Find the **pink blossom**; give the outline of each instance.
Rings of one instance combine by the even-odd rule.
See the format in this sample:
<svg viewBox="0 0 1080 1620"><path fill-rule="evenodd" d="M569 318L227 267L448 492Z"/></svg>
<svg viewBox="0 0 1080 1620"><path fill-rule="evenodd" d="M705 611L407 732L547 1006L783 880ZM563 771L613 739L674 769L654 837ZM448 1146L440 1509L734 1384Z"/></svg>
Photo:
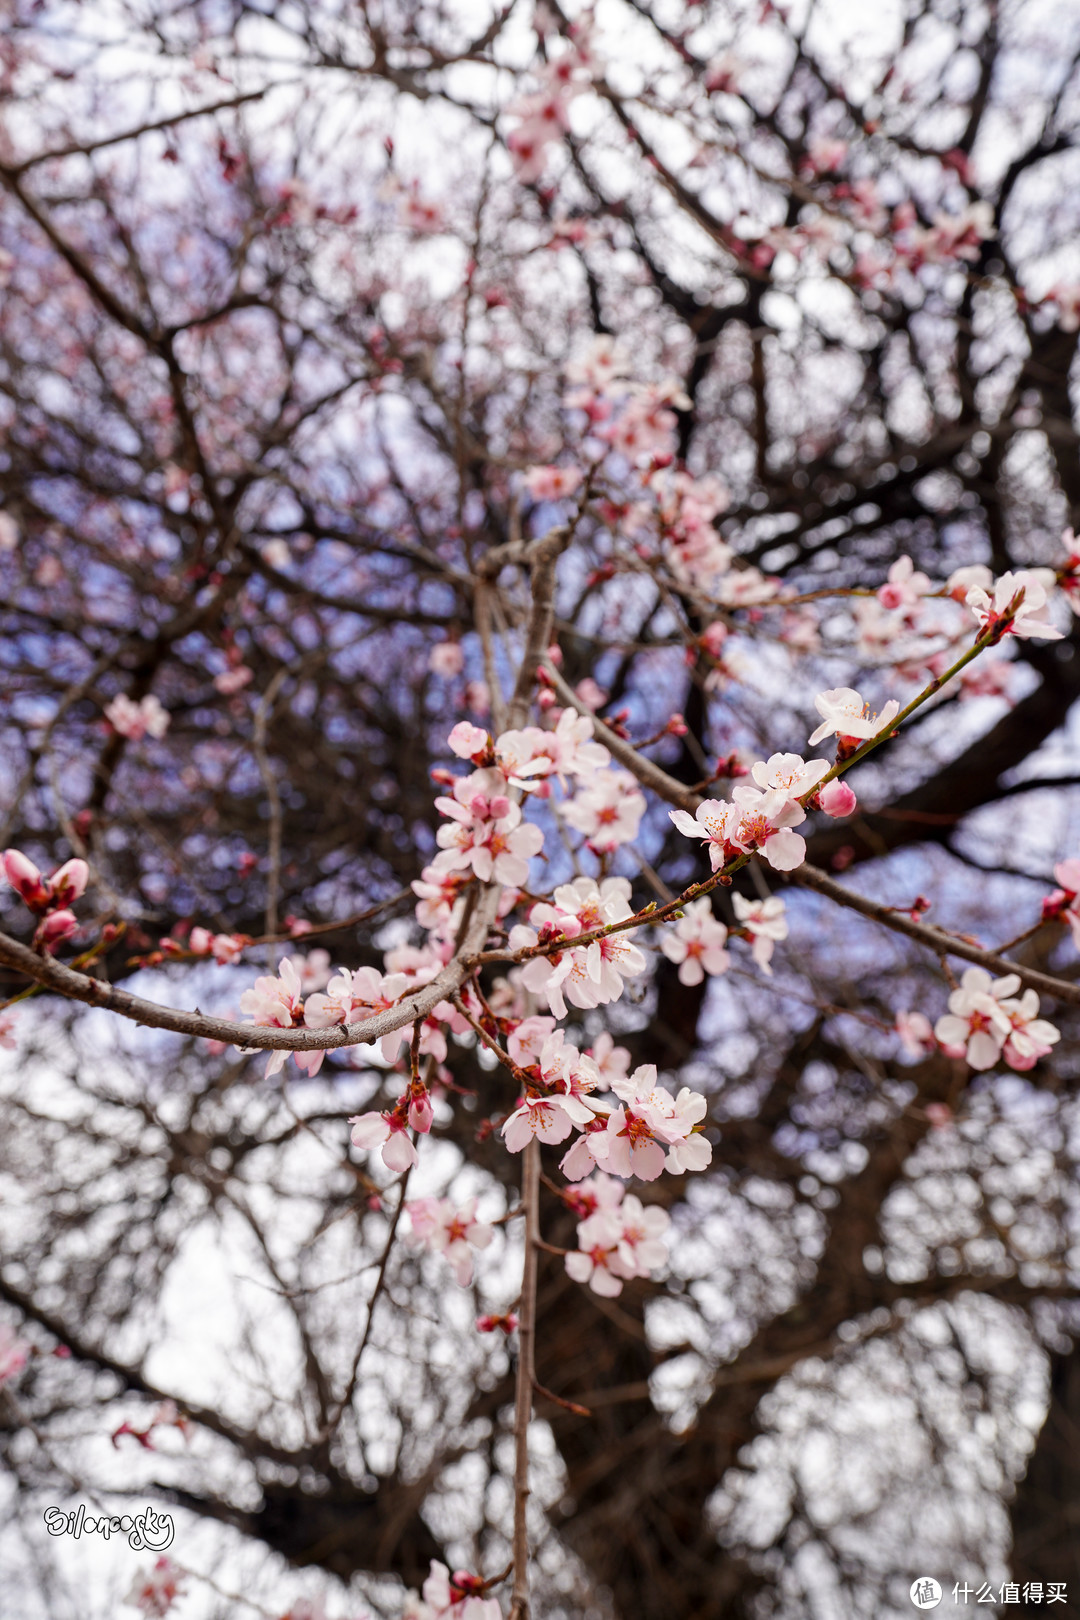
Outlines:
<svg viewBox="0 0 1080 1620"><path fill-rule="evenodd" d="M150 1571L136 1576L124 1602L139 1609L148 1620L159 1620L166 1615L177 1597L183 1594L183 1571L166 1556L158 1558Z"/></svg>
<svg viewBox="0 0 1080 1620"><path fill-rule="evenodd" d="M599 853L607 853L621 845L635 840L646 809L646 801L633 776L624 770L612 769L597 773L574 797L560 807L561 813L570 826L585 836L591 847Z"/></svg>
<svg viewBox="0 0 1080 1620"><path fill-rule="evenodd" d="M525 486L534 501L554 501L572 496L582 482L584 475L580 468L572 466L562 467L548 465L530 467L525 476Z"/></svg>
<svg viewBox="0 0 1080 1620"><path fill-rule="evenodd" d="M429 1574L422 1587L423 1600L421 1604L412 1593L407 1600L402 1620L501 1620L501 1610L497 1599L480 1596L484 1585L481 1579L462 1571L455 1571L452 1576L444 1564L432 1559Z"/></svg>
<svg viewBox="0 0 1080 1620"><path fill-rule="evenodd" d="M464 668L465 658L464 651L459 643L452 641L445 641L435 645L431 650L429 658L429 669L435 674L444 679L451 679L461 674Z"/></svg>
<svg viewBox="0 0 1080 1620"><path fill-rule="evenodd" d="M575 689L577 697L590 709L599 710L607 702L608 694L592 677L586 677L580 681Z"/></svg>
<svg viewBox="0 0 1080 1620"><path fill-rule="evenodd" d="M26 1364L30 1353L30 1345L20 1339L6 1323L0 1323L0 1386L16 1377Z"/></svg>
<svg viewBox="0 0 1080 1620"><path fill-rule="evenodd" d="M923 573L915 571L913 561L908 555L903 555L893 563L888 572L887 583L878 589L877 598L887 610L915 607L921 598L933 589L930 579Z"/></svg>
<svg viewBox="0 0 1080 1620"><path fill-rule="evenodd" d="M635 1175L644 1180L655 1180L666 1164L663 1146L680 1142L690 1135L695 1124L705 1113L705 1099L688 1088L682 1088L677 1099L656 1083L655 1065L642 1065L624 1081L615 1082L612 1088L623 1104L609 1116L607 1126L608 1147L604 1166L614 1174L625 1177ZM597 1146L591 1144L593 1153L597 1153Z"/></svg>
<svg viewBox="0 0 1080 1620"><path fill-rule="evenodd" d="M739 819L732 835L732 843L739 851L759 851L775 870L790 871L799 866L805 858L805 840L790 829L805 820L806 811L797 800L787 798L784 789L771 789L763 792L744 784L738 784L731 791Z"/></svg>
<svg viewBox="0 0 1080 1620"><path fill-rule="evenodd" d="M637 977L646 969L645 957L632 942L635 930L627 930L588 944L533 958L522 969L522 982L527 989L546 996L551 1009L559 1018L566 1016L565 996L578 1008L594 1007L615 1000L622 994L624 977ZM529 922L540 925L544 939L569 937L626 920L632 915L628 900L630 889L625 878L606 879L599 887L592 878L583 877L555 889L552 904L541 903L533 908ZM532 929L520 925L511 931L510 944L515 950L538 942Z"/></svg>
<svg viewBox="0 0 1080 1620"><path fill-rule="evenodd" d="M441 851L432 864L439 872L472 869L481 882L495 881L520 887L528 881L529 860L541 851L544 836L538 826L522 823L521 809L506 796L506 782L500 771L485 769L454 781L453 797L441 796L434 803L447 820L435 834Z"/></svg>
<svg viewBox="0 0 1080 1620"><path fill-rule="evenodd" d="M635 1274L625 1268L619 1249L622 1228L617 1211L599 1211L578 1225L578 1249L567 1254L564 1262L567 1273L573 1280L589 1286L602 1297L614 1298L622 1292L624 1277Z"/></svg>
<svg viewBox="0 0 1080 1620"><path fill-rule="evenodd" d="M810 746L815 746L831 735L837 735L843 745L870 739L886 729L900 711L899 701L892 700L886 704L879 715L872 715L858 692L848 687L824 691L815 698L815 706L824 719L809 739Z"/></svg>
<svg viewBox="0 0 1080 1620"><path fill-rule="evenodd" d="M727 928L714 917L709 896L688 903L673 930L665 930L661 938L661 951L671 962L679 964L679 981L688 985L701 983L706 973L716 976L725 973L730 965L730 958L724 947L727 936Z"/></svg>
<svg viewBox="0 0 1080 1620"><path fill-rule="evenodd" d="M14 1032L17 1026L17 1016L15 1012L9 1009L0 1012L0 1049L15 1050L17 1046L17 1038Z"/></svg>
<svg viewBox="0 0 1080 1620"><path fill-rule="evenodd" d="M546 1016L534 1015L523 1019L507 1037L507 1050L513 1061L524 1069L539 1063L541 1050L545 1042L555 1029L555 1018Z"/></svg>
<svg viewBox="0 0 1080 1620"><path fill-rule="evenodd" d="M170 725L171 717L154 694L148 694L137 704L124 694L118 694L106 707L104 712L115 732L137 742L147 735L160 740Z"/></svg>
<svg viewBox="0 0 1080 1620"><path fill-rule="evenodd" d="M616 1079L624 1079L628 1071L630 1060L630 1053L626 1048L616 1045L609 1032L603 1031L589 1051L589 1055L593 1060L597 1073L597 1088L606 1091Z"/></svg>
<svg viewBox="0 0 1080 1620"><path fill-rule="evenodd" d="M1017 672L1016 663L1004 657L992 658L984 654L973 664L961 671L959 678L959 694L962 701L983 697L1004 699L1011 706L1015 704L1014 692Z"/></svg>
<svg viewBox="0 0 1080 1620"><path fill-rule="evenodd" d="M428 929L442 928L449 924L454 907L458 902L462 886L469 880L467 874L455 870L450 872L437 870L433 865L429 865L421 872L421 878L412 881L411 888L420 899L416 909L416 917L421 926Z"/></svg>
<svg viewBox="0 0 1080 1620"><path fill-rule="evenodd" d="M549 1096L530 1094L524 1097L502 1126L502 1133L508 1152L521 1152L534 1135L544 1143L557 1143L566 1139L574 1125L584 1125L591 1122L593 1115L591 1109L574 1096L557 1093Z"/></svg>
<svg viewBox="0 0 1080 1620"><path fill-rule="evenodd" d="M603 392L610 388L613 382L623 379L629 375L631 361L628 352L611 335L601 334L593 337L583 357L567 366L566 377L570 383L580 385L592 391Z"/></svg>
<svg viewBox="0 0 1080 1620"><path fill-rule="evenodd" d="M411 1230L404 1240L412 1246L424 1246L432 1252L444 1254L460 1286L468 1286L473 1279L473 1249L486 1249L494 1237L494 1227L475 1219L476 1198L472 1197L456 1208L449 1199L428 1197L407 1202L404 1207L410 1219Z"/></svg>
<svg viewBox="0 0 1080 1620"><path fill-rule="evenodd" d="M767 762L758 761L752 766L751 777L758 787L776 796L776 802L779 806L807 795L831 768L826 760L805 761L798 754L772 754Z"/></svg>
<svg viewBox="0 0 1080 1620"><path fill-rule="evenodd" d="M459 758L474 759L478 756L484 756L490 746L490 738L487 732L467 721L461 721L456 724L449 734L448 741L452 750Z"/></svg>
<svg viewBox="0 0 1080 1620"><path fill-rule="evenodd" d="M191 929L188 942L190 950L197 955L212 955L220 965L231 965L239 960L248 942L245 936L221 934L212 935L207 929L196 926Z"/></svg>
<svg viewBox="0 0 1080 1620"><path fill-rule="evenodd" d="M809 140L807 151L810 166L813 172L820 176L836 171L841 167L848 152L848 144L845 140L835 137L819 137Z"/></svg>
<svg viewBox="0 0 1080 1620"><path fill-rule="evenodd" d="M622 1229L619 1240L619 1256L629 1276L646 1277L666 1263L668 1256L667 1246L664 1237L671 1224L669 1213L658 1205L644 1206L634 1194L627 1194L619 1207L618 1214Z"/></svg>
<svg viewBox="0 0 1080 1620"><path fill-rule="evenodd" d="M824 813L833 818L842 818L853 814L857 807L857 798L853 790L845 782L835 777L818 792L816 803Z"/></svg>
<svg viewBox="0 0 1080 1620"><path fill-rule="evenodd" d="M306 956L298 955L293 959L300 978L302 992L306 995L323 989L330 978L330 952L322 948L314 948ZM221 938L232 942L232 936L216 936Z"/></svg>
<svg viewBox="0 0 1080 1620"><path fill-rule="evenodd" d="M519 1319L515 1313L505 1313L500 1315L486 1314L477 1317L475 1324L477 1331L485 1333L492 1332L498 1329L507 1335L516 1330L519 1324Z"/></svg>
<svg viewBox="0 0 1080 1620"><path fill-rule="evenodd" d="M478 715L485 716L490 713L491 703L489 688L484 680L472 680L466 683L464 694L464 701L466 708Z"/></svg>
<svg viewBox="0 0 1080 1620"><path fill-rule="evenodd" d="M981 564L962 566L953 572L946 582L946 590L952 599L960 603L965 603L968 593L973 589L979 589L989 593L993 588L993 575L988 566Z"/></svg>
<svg viewBox="0 0 1080 1620"><path fill-rule="evenodd" d="M705 89L711 93L737 93L739 78L745 70L745 63L733 51L724 51L707 64L704 80Z"/></svg>
<svg viewBox="0 0 1080 1620"><path fill-rule="evenodd" d="M240 1009L255 1025L282 1028L294 1028L303 1021L302 991L300 978L291 959L283 958L276 976L260 976L252 989L244 991L240 998ZM266 1075L270 1076L282 1068L288 1055L284 1050L269 1052ZM323 1053L295 1052L294 1057L305 1060L304 1066L313 1065L308 1072L315 1073Z"/></svg>
<svg viewBox="0 0 1080 1620"><path fill-rule="evenodd" d="M763 575L756 567L746 566L727 573L718 583L715 594L720 602L729 607L748 607L774 601L782 589L779 579Z"/></svg>
<svg viewBox="0 0 1080 1620"><path fill-rule="evenodd" d="M251 668L241 664L215 675L214 684L217 691L225 695L232 695L238 692L248 685L254 677Z"/></svg>
<svg viewBox="0 0 1080 1620"><path fill-rule="evenodd" d="M623 1183L616 1178L598 1171L588 1180L564 1192L564 1201L580 1221L597 1211L614 1209L621 1203L625 1193Z"/></svg>
<svg viewBox="0 0 1080 1620"><path fill-rule="evenodd" d="M565 1256L566 1271L574 1280L588 1285L602 1297L615 1297L622 1291L623 1281L635 1277L647 1277L667 1261L667 1247L664 1236L670 1224L668 1213L657 1205L644 1207L634 1195L628 1195L617 1206L613 1201L598 1207L577 1226L578 1249Z"/></svg>
<svg viewBox="0 0 1080 1620"><path fill-rule="evenodd" d="M1014 599L1022 591L1022 599L1010 623L998 633L1014 635L1023 639L1036 637L1047 640L1062 638L1062 633L1047 620L1039 617L1047 602L1046 587L1033 570L1020 570L1002 575L995 585L992 597L988 591L975 587L969 590L965 600L980 627L980 633L998 629Z"/></svg>
<svg viewBox="0 0 1080 1620"><path fill-rule="evenodd" d="M381 1148L381 1156L388 1169L401 1174L419 1161L416 1149L408 1134L407 1119L403 1118L399 1110L384 1112L370 1111L362 1115L350 1117L349 1122L352 1127L351 1138L353 1145L362 1150Z"/></svg>
<svg viewBox="0 0 1080 1620"><path fill-rule="evenodd" d="M750 900L737 893L732 893L732 903L736 918L740 925L752 938L752 957L766 973L771 975L771 960L776 943L787 939L789 931L784 900L775 896L762 900Z"/></svg>
<svg viewBox="0 0 1080 1620"><path fill-rule="evenodd" d="M899 1036L903 1051L913 1059L921 1059L935 1050L936 1044L933 1028L925 1014L918 1011L902 1011L897 1013L894 1027Z"/></svg>
<svg viewBox="0 0 1080 1620"><path fill-rule="evenodd" d="M580 1181L592 1174L600 1163L606 1161L612 1140L608 1134L608 1115L598 1115L586 1126L560 1161L560 1168L569 1181Z"/></svg>
<svg viewBox="0 0 1080 1620"><path fill-rule="evenodd" d="M1007 1015L1012 1027L1003 1047L1003 1056L1012 1068L1022 1072L1033 1068L1038 1060L1047 1055L1060 1038L1060 1031L1047 1020L1038 1018L1039 998L1035 990L1027 989L1020 998L1002 1002L1002 1009Z"/></svg>
<svg viewBox="0 0 1080 1620"><path fill-rule="evenodd" d="M669 811L669 819L684 836L700 838L708 843L711 867L714 872L720 869L731 856L735 831L739 825L740 815L737 807L723 800L704 800L696 809L693 816L682 810Z"/></svg>
<svg viewBox="0 0 1080 1620"><path fill-rule="evenodd" d="M554 729L549 730L533 727L503 733L495 741L496 763L511 782L527 788L535 785L535 779L555 774L564 785L567 776L574 776L589 783L611 762L609 752L604 746L593 741L594 723L590 716L580 716L570 707L558 712Z"/></svg>
<svg viewBox="0 0 1080 1620"><path fill-rule="evenodd" d="M960 987L949 996L948 1004L949 1012L938 1019L933 1031L947 1056L965 1059L972 1068L985 1071L995 1065L1012 1030L1009 1013L1001 1005L1020 988L1021 980L1013 973L993 981L987 970L972 966L963 973Z"/></svg>

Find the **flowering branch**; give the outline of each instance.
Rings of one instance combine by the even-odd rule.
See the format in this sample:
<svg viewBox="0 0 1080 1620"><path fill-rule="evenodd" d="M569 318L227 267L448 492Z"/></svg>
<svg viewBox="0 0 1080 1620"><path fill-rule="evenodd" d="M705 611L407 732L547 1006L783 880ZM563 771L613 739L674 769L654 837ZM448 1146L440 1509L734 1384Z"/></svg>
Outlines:
<svg viewBox="0 0 1080 1620"><path fill-rule="evenodd" d="M888 908L848 889L811 864L805 863L789 874L790 879L921 943L939 955L956 956L1001 974L1016 974L1027 987L1072 1004L1080 1004L1080 987L1012 961L925 924L911 921L906 915L891 914ZM669 802L691 813L703 802L703 796L684 786L653 762L645 759L598 718L594 718L594 736L647 787ZM986 647L993 632L983 632L961 660L927 688L880 733L841 766L845 770L881 741L948 679ZM583 714L591 713L549 662L545 664L547 677L561 700ZM721 874L715 874L700 887L699 892L715 886ZM669 907L655 910L647 920L659 920ZM1008 612L1014 614L1019 602L1013 601ZM677 904L683 904L690 895L689 889Z"/></svg>

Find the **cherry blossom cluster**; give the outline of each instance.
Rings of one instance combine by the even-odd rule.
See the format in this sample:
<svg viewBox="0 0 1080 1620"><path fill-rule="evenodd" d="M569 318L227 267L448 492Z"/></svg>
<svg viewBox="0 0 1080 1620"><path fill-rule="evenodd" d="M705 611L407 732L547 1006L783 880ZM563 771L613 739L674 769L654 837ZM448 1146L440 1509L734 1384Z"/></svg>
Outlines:
<svg viewBox="0 0 1080 1620"><path fill-rule="evenodd" d="M779 897L751 900L735 892L731 900L739 927L730 930L715 917L709 897L703 896L686 904L674 928L663 930L660 949L668 959L678 965L679 981L689 986L701 983L706 975L719 976L727 972L731 964L730 954L726 947L729 939L742 937L749 940L754 961L765 973L772 975L771 960L776 943L788 937L785 902Z"/></svg>
<svg viewBox="0 0 1080 1620"><path fill-rule="evenodd" d="M124 694L118 694L106 707L104 711L106 718L115 732L133 742L141 741L146 735L159 740L164 736L171 722L171 716L154 694L148 694L137 703Z"/></svg>
<svg viewBox="0 0 1080 1620"><path fill-rule="evenodd" d="M519 182L528 185L540 179L546 166L551 147L562 141L570 126L569 111L572 101L589 89L592 79L592 48L589 28L580 24L571 31L572 48L564 54L541 64L536 74L539 84L535 91L517 96L504 108L506 115L518 121L507 137L506 143Z"/></svg>
<svg viewBox="0 0 1080 1620"><path fill-rule="evenodd" d="M522 987L543 997L557 1018L567 1017L566 1000L582 1010L607 1004L622 996L625 979L639 977L646 969L646 958L633 941L636 930L627 928L577 947L572 944L532 958L517 973ZM550 901L533 905L527 923L514 926L509 937L509 948L516 952L557 941L568 941L606 927L622 924L633 915L629 901L630 883L624 878L607 878L598 884L594 879L583 877L556 888Z"/></svg>
<svg viewBox="0 0 1080 1620"><path fill-rule="evenodd" d="M8 848L0 858L5 878L27 906L39 919L34 936L35 947L51 951L75 933L79 925L71 906L85 893L90 874L87 862L79 858L68 860L48 878L44 877L35 864L19 850Z"/></svg>
<svg viewBox="0 0 1080 1620"><path fill-rule="evenodd" d="M411 1225L403 1240L411 1247L422 1248L445 1257L459 1286L467 1286L472 1282L474 1259L473 1251L486 1249L494 1237L494 1226L475 1219L476 1197L470 1198L462 1205L456 1207L450 1199L428 1197L409 1201L403 1206Z"/></svg>
<svg viewBox="0 0 1080 1620"><path fill-rule="evenodd" d="M847 815L856 807L853 793L829 793L835 783L828 784L823 795L817 793L818 785L831 769L828 760L805 761L798 754L775 754L767 761L756 761L750 773L756 785L738 784L732 790L732 800L704 800L692 816L685 810L669 811L670 820L683 835L706 842L713 872L720 871L731 861L758 851L776 871L791 871L805 860L805 840L791 829L806 820L805 801L815 799L831 815Z"/></svg>
<svg viewBox="0 0 1080 1620"><path fill-rule="evenodd" d="M566 408L584 428L571 463L532 468L525 484L533 499L564 500L579 491L588 464L598 515L610 529L633 542L633 554L602 568L597 577L609 577L616 567L667 570L674 582L708 599L724 614L695 636L686 651L692 662L703 653L711 664L708 689L745 678L748 667L741 650L730 642L733 614L746 612L748 626L763 606L784 611L777 635L795 653L819 648L821 640L816 614L798 601L796 588L743 563L719 532L718 523L729 502L728 492L715 476L695 478L677 464L677 411L685 403L674 378L646 384L631 380L629 356L613 338L598 337L581 360L567 367ZM1062 633L1044 613L1058 582L1071 602L1080 602L1080 548L1066 531L1067 556L1062 567L1015 570L996 582L984 564L961 567L942 584L935 584L904 555L891 565L885 582L874 596L854 595L851 605L851 636L859 657L922 683L940 676L967 642L973 616L981 633L1002 625L1001 635L1056 639ZM1014 672L1007 660L996 658L960 672L952 689L961 699L990 695L1012 698ZM926 263L946 247L962 256L981 238L975 215L944 218L926 233L919 251ZM1022 592L1019 610L1008 611Z"/></svg>
<svg viewBox="0 0 1080 1620"><path fill-rule="evenodd" d="M560 1145L576 1128L580 1133L559 1164L571 1181L583 1180L599 1164L616 1176L655 1180L665 1168L674 1173L705 1169L712 1157L711 1143L697 1130L707 1111L706 1098L684 1086L675 1097L658 1083L655 1065L642 1065L630 1074L603 1075L595 1059L580 1052L548 1018L532 1017L520 1023L507 1045L525 1092L501 1128L507 1150L519 1153L534 1136L541 1142ZM594 1094L609 1087L617 1103Z"/></svg>
<svg viewBox="0 0 1080 1620"><path fill-rule="evenodd" d="M1014 973L995 979L983 968L971 967L964 972L960 986L949 995L948 1010L933 1025L923 1012L916 1010L898 1012L894 1026L906 1053L917 1060L939 1049L979 1071L989 1070L1002 1061L1018 1072L1028 1071L1058 1043L1061 1033L1052 1023L1038 1016L1040 1003L1037 993L1030 988L1017 998L1022 980Z"/></svg>
<svg viewBox="0 0 1080 1620"><path fill-rule="evenodd" d="M571 1278L607 1298L619 1296L626 1280L649 1277L666 1263L668 1256L666 1236L671 1221L667 1211L658 1205L644 1206L634 1194L626 1194L621 1182L599 1171L564 1196L567 1202L581 1218L577 1228L578 1248L565 1256L565 1267Z"/></svg>
<svg viewBox="0 0 1080 1620"><path fill-rule="evenodd" d="M947 1056L964 1059L974 1070L989 1070L1002 1058L1016 1071L1030 1070L1061 1038L1056 1026L1038 1017L1040 1002L1036 991L1029 989L1017 998L1022 980L1013 973L994 980L986 970L975 966L964 971L959 988L950 994L947 1013L937 1020L933 1033Z"/></svg>

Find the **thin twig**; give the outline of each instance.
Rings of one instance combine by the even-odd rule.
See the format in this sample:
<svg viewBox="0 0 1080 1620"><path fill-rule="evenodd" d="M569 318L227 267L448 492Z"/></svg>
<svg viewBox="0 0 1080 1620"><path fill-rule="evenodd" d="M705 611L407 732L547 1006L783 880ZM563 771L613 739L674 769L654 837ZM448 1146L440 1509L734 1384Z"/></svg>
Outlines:
<svg viewBox="0 0 1080 1620"><path fill-rule="evenodd" d="M523 1270L518 1332L519 1337L514 1424L515 1454L513 1554L513 1587L509 1620L529 1620L529 1551L527 1517L529 1490L528 1433L535 1379L535 1321L537 1286L537 1252L539 1201L539 1143L534 1135L523 1150L522 1199L525 1215Z"/></svg>

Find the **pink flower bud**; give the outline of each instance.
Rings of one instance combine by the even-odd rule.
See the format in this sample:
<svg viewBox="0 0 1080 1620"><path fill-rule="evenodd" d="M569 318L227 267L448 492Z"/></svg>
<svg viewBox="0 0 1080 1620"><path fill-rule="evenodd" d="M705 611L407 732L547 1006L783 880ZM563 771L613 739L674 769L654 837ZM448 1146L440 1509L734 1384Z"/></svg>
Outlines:
<svg viewBox="0 0 1080 1620"><path fill-rule="evenodd" d="M834 778L821 789L817 797L821 809L830 817L839 818L851 815L857 807L857 799L853 790L841 780Z"/></svg>
<svg viewBox="0 0 1080 1620"><path fill-rule="evenodd" d="M4 852L2 859L6 879L31 909L44 909L49 903L51 897L49 889L37 867L19 850L9 849Z"/></svg>
<svg viewBox="0 0 1080 1620"><path fill-rule="evenodd" d="M538 706L542 709L548 709L554 706L558 701L555 693L547 688L539 692L537 698Z"/></svg>
<svg viewBox="0 0 1080 1620"><path fill-rule="evenodd" d="M46 950L54 948L77 931L79 925L74 913L69 910L59 910L51 913L40 923L35 935L35 942Z"/></svg>
<svg viewBox="0 0 1080 1620"><path fill-rule="evenodd" d="M408 1111L408 1121L411 1128L422 1134L430 1132L434 1117L432 1103L425 1089L413 1094L410 1101Z"/></svg>
<svg viewBox="0 0 1080 1620"><path fill-rule="evenodd" d="M62 865L52 876L49 882L53 903L60 906L68 906L83 895L89 880L89 868L85 860L75 858Z"/></svg>
<svg viewBox="0 0 1080 1620"><path fill-rule="evenodd" d="M926 1105L925 1112L927 1118L935 1129L941 1129L950 1124L953 1118L952 1111L948 1105L940 1102L931 1102Z"/></svg>
<svg viewBox="0 0 1080 1620"><path fill-rule="evenodd" d="M212 936L207 929L200 927L192 927L189 942L191 951L198 955L205 955L210 953L212 942Z"/></svg>

